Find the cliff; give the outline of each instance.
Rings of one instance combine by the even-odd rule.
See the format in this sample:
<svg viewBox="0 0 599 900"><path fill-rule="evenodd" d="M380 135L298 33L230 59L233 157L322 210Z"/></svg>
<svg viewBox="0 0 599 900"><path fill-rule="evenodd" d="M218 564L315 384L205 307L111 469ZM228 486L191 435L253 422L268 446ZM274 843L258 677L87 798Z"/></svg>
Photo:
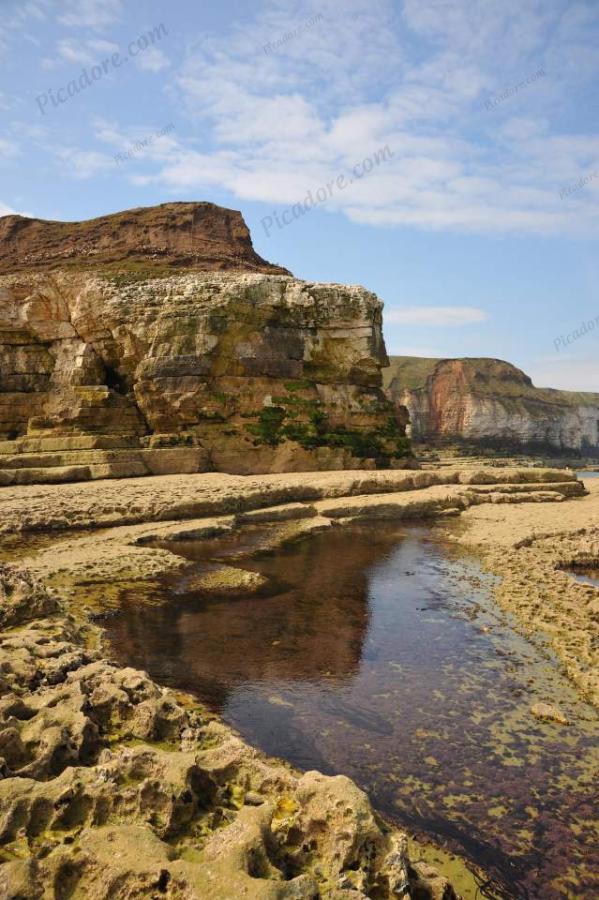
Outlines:
<svg viewBox="0 0 599 900"><path fill-rule="evenodd" d="M390 366L384 372L385 391L392 402L408 407L413 437L434 442L457 440L494 447L576 450L592 453L599 452L599 394L536 388L526 374L511 364L500 360L480 358L448 359L431 359L412 357L392 357Z"/></svg>
<svg viewBox="0 0 599 900"><path fill-rule="evenodd" d="M99 267L120 271L137 271L162 273L170 269L185 267L206 271L248 271L290 274L286 269L266 262L254 251L249 230L240 212L223 208L207 202L172 202L153 207L133 209L81 222L57 222L11 215L0 218L0 274L22 271L65 269L81 271Z"/></svg>
<svg viewBox="0 0 599 900"><path fill-rule="evenodd" d="M217 470L240 473L399 465L407 452L404 412L395 410L382 391L381 368L388 364L382 334L382 302L361 287L304 282L279 273L254 254L244 224L235 238L219 247L218 256L202 257L201 242L193 268L178 268L184 253L162 274L116 263L125 248L99 239L88 254L112 265L74 265L81 257L73 256L69 267L39 271L37 265L0 277L0 439L0 483ZM149 221L182 206L182 223L207 212L208 220L230 220L229 212L203 204L169 204L152 210L120 214L118 223ZM245 233L249 243L236 262L252 271L213 272L215 261L224 266L243 245ZM60 247L80 247L81 224L63 227ZM59 242L24 258L58 259ZM128 262L144 255L131 236ZM0 246L0 260L7 262L11 250ZM5 219L0 234L11 230ZM264 272L253 271L257 259Z"/></svg>

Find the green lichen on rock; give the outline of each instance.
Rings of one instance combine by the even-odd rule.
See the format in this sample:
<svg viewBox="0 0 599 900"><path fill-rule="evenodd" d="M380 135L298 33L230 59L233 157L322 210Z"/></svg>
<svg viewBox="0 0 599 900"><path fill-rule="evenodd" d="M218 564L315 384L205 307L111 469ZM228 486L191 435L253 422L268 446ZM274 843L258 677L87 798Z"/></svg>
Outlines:
<svg viewBox="0 0 599 900"><path fill-rule="evenodd" d="M109 274L99 270L76 274L59 271L2 276L0 304L0 364L7 359L16 373L13 392L0 395L0 438L36 438L41 442L76 436L114 437L146 447L159 434L164 447L184 447L177 438L184 433L201 453L197 462L206 470L261 472L346 465L343 453L351 453L353 466L406 453L402 419L398 417L396 443L386 424L394 409L381 390L381 368L387 361L382 334L381 301L363 288L302 282L286 275L185 273L147 279L133 278L128 270ZM340 453L327 456L319 451L327 447ZM138 463L139 474L144 474L145 461ZM185 466L195 465L188 455Z"/></svg>
<svg viewBox="0 0 599 900"><path fill-rule="evenodd" d="M352 429L342 425L332 426L320 400L308 400L295 396L278 396L272 399L277 404L260 410L255 423L246 425L246 430L260 442L275 447L286 440L298 443L302 448L310 450L325 447L347 450L354 458L375 460L383 467L392 460L409 456L411 451L410 442L405 436L403 426L389 414L378 429ZM381 401L379 409L383 408L388 415L388 405Z"/></svg>

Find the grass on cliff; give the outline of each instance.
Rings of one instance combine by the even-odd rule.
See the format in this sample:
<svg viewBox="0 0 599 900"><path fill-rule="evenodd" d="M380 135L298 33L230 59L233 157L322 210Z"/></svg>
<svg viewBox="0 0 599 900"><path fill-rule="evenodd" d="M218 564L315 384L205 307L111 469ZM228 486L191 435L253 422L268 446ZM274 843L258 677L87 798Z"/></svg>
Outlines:
<svg viewBox="0 0 599 900"><path fill-rule="evenodd" d="M404 457L410 455L411 449L410 441L403 435L397 422L391 415L381 429L375 430L353 430L343 427L331 428L326 415L320 408L319 402L293 397L272 399L281 404L286 400L292 408L287 409L284 405L273 405L262 409L255 422L245 427L260 443L276 446L286 440L294 441L308 451L324 447L347 450L354 457L364 459L375 459L380 466L388 465L391 459ZM298 408L301 409L303 421L298 421Z"/></svg>
<svg viewBox="0 0 599 900"><path fill-rule="evenodd" d="M467 390L477 397L495 399L505 403L524 403L526 408L534 415L535 405L542 404L566 407L599 403L599 393L565 391L556 389L535 387L526 374L511 364L503 361L489 358L468 358L446 359L410 357L390 357L390 366L383 371L384 385L386 389L392 385L395 394L404 389L419 390L425 387L428 379L442 363L461 362Z"/></svg>

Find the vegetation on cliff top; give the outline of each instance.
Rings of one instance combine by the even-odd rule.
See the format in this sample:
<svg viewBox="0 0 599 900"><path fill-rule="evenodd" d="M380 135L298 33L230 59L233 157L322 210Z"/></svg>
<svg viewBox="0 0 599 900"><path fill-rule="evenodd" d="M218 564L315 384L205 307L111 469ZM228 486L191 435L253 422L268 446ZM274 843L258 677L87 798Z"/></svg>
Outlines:
<svg viewBox="0 0 599 900"><path fill-rule="evenodd" d="M453 364L459 364L459 375L465 379L465 385L469 392L479 397L492 397L502 402L517 401L543 403L564 406L599 403L599 393L585 392L574 392L534 386L531 379L521 370L506 361L488 358L465 358L449 359L394 356L390 358L390 366L383 370L384 387L397 395L403 390L419 390L425 387L428 379L435 374L442 375L443 369Z"/></svg>

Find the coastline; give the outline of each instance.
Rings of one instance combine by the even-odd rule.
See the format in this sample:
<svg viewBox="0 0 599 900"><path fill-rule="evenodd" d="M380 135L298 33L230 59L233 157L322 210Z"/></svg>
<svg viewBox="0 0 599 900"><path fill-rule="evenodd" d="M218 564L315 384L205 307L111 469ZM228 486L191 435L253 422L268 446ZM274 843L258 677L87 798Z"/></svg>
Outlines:
<svg viewBox="0 0 599 900"><path fill-rule="evenodd" d="M26 791L12 792L14 777L5 778L0 809L9 825L2 838L6 895L40 896L35 886L42 878L64 878L65 866L76 869L76 882L87 890L96 881L106 897L107 878L125 878L150 890L157 876L171 897L215 896L348 898L396 896L401 883L425 897L451 899L455 889L426 862L409 859L406 833L387 827L349 778L297 773L286 764L266 758L188 696L158 687L143 672L115 667L106 660L101 627L90 620L96 612L110 608L123 582L153 577L186 561L155 545L157 541L216 535L257 522L271 523L273 546L357 519L461 517L458 542L480 551L489 570L502 577L496 597L534 638L552 622L538 597L545 581L556 577L555 568L586 547L595 550L588 531L599 526L599 491L588 481L589 494L568 474L551 470L470 468L435 472L335 472L241 478L234 476L179 476L59 487L60 508L47 490L35 486L2 490L6 539L17 520L23 525L19 547L5 539L3 556L14 555L17 564L4 571L6 613L3 624L3 742L17 779L28 778ZM556 601L552 647L583 694L598 703L596 677L581 664L593 657L573 659L568 634L575 634L577 647L584 646L583 621L572 618L570 605ZM560 591L589 599L588 621L592 625L599 589L579 585L564 572L556 573ZM43 829L34 824L41 808L58 807L64 811L45 815ZM231 586L231 572L223 572L215 587ZM122 849L117 866L109 851L115 840ZM22 746L29 754L22 774L20 769ZM514 594L517 578L525 580Z"/></svg>
<svg viewBox="0 0 599 900"><path fill-rule="evenodd" d="M463 513L460 520L463 529L459 536L447 535L462 545L478 553L486 569L500 579L494 590L496 600L503 609L512 614L522 633L554 653L563 665L565 673L589 702L599 708L599 654L597 648L599 625L599 587L578 582L568 570L578 565L599 566L599 480L590 478L584 483L589 495L579 501L566 501L558 506L521 505L517 507L472 507Z"/></svg>

